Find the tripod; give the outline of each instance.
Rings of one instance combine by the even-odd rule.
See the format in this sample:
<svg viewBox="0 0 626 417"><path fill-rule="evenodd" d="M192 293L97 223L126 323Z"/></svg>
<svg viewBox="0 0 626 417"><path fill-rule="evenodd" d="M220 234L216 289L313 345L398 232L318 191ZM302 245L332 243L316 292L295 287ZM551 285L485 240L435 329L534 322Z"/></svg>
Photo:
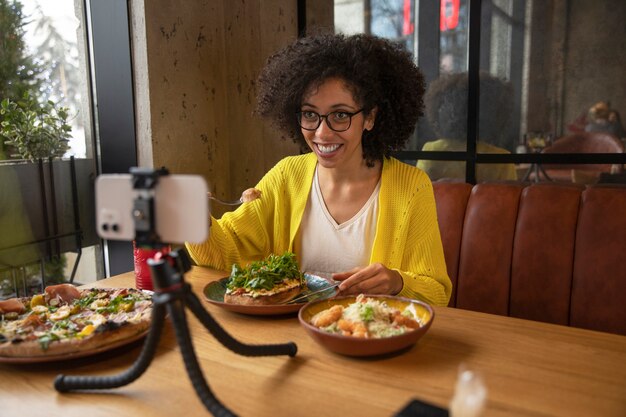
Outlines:
<svg viewBox="0 0 626 417"><path fill-rule="evenodd" d="M127 385L140 377L146 370L154 357L162 332L166 311L170 316L188 375L197 394L208 411L217 417L226 417L236 415L221 403L212 392L203 374L194 351L185 314L187 306L216 339L233 352L246 356L267 356L286 355L293 357L297 352L297 345L293 342L271 345L250 345L241 343L228 334L203 307L197 296L192 292L189 284L184 281L184 274L191 269L191 262L185 250L179 249L166 254L161 253L154 259L148 261L154 286L152 321L140 355L130 368L116 375L106 376L74 376L58 375L54 382L55 389L63 393L78 390L88 390L116 388ZM154 193L158 178L169 173L164 169L158 171L136 168L131 170L133 177L133 186L141 194L135 199L133 212L137 242L159 248L162 244L155 230Z"/></svg>
<svg viewBox="0 0 626 417"><path fill-rule="evenodd" d="M149 261L155 286L154 303L151 326L142 350L138 358L130 368L117 375L107 376L74 376L58 375L54 382L55 389L60 392L67 392L77 390L110 389L127 385L137 379L146 371L154 356L164 323L166 308L172 320L175 333L188 374L197 394L207 410L217 417L235 416L234 414L215 397L207 383L201 370L192 345L184 310L187 306L216 339L233 352L246 356L268 356L283 355L296 356L297 345L291 342L283 344L269 345L250 345L241 343L228 334L219 324L203 307L198 298L191 290L189 284L185 282L183 276L191 267L188 256L184 250L180 249L164 255L164 259Z"/></svg>

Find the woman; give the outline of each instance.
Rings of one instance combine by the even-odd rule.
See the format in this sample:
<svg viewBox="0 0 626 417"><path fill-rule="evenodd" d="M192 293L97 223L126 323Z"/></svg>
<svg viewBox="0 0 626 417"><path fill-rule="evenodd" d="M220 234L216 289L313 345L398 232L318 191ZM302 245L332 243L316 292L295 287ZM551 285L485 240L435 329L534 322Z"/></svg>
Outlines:
<svg viewBox="0 0 626 417"><path fill-rule="evenodd" d="M213 222L209 240L201 245L187 244L188 250L196 263L227 270L234 263L245 262L288 250L296 254L302 270L343 281L339 287L341 294L395 294L424 300L435 305L446 305L450 297L451 283L447 275L431 182L423 171L389 157L392 151L402 148L414 128L422 109L423 78L408 53L388 41L367 35L325 35L300 39L270 57L258 80L259 90L257 112L270 120L288 136L308 150L306 154L285 158L266 174L256 187L262 196Z"/></svg>

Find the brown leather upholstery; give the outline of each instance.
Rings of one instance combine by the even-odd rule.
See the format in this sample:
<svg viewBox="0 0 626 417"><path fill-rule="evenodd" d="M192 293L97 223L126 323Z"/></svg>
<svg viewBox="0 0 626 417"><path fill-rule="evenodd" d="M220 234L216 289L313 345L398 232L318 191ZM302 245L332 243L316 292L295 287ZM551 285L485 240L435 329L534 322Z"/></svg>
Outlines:
<svg viewBox="0 0 626 417"><path fill-rule="evenodd" d="M481 183L473 187L468 203L462 234L458 277L456 307L503 315L508 315L510 271L513 242L520 194L524 186L515 184Z"/></svg>
<svg viewBox="0 0 626 417"><path fill-rule="evenodd" d="M573 282L571 306L571 325L604 331L626 334L626 187L617 185L605 186L590 186L582 195L582 204L579 217L576 240L576 256L574 261Z"/></svg>
<svg viewBox="0 0 626 417"><path fill-rule="evenodd" d="M617 333L626 335L626 186L608 184L585 187L571 184L482 183L472 187L468 184L436 182L434 186L439 222L447 265L457 295L450 304L460 308ZM469 186L472 191L467 199Z"/></svg>
<svg viewBox="0 0 626 417"><path fill-rule="evenodd" d="M453 288L449 306L456 306L456 293L458 270L459 257L463 225L468 198L472 189L472 185L467 183L454 183L434 182L433 185L437 208L438 219L443 245L445 249L445 257L448 274L452 282Z"/></svg>
<svg viewBox="0 0 626 417"><path fill-rule="evenodd" d="M574 255L574 246L580 199L580 195L584 187L564 184L536 184L525 188L522 193L517 221L511 267L511 293L510 316L567 325L569 321L569 306Z"/></svg>

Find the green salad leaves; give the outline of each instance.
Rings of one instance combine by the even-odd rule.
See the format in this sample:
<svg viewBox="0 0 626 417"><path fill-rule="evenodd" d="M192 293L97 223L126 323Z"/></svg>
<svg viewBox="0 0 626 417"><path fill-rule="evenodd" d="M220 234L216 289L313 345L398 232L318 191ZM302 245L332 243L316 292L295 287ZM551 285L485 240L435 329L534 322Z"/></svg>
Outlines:
<svg viewBox="0 0 626 417"><path fill-rule="evenodd" d="M286 279L299 279L302 284L305 282L304 274L300 271L294 254L290 252L286 252L281 255L271 254L263 260L251 262L247 267L243 268L236 263L232 267L230 278L226 285L228 289L244 288L248 290L258 290L262 289L269 290Z"/></svg>

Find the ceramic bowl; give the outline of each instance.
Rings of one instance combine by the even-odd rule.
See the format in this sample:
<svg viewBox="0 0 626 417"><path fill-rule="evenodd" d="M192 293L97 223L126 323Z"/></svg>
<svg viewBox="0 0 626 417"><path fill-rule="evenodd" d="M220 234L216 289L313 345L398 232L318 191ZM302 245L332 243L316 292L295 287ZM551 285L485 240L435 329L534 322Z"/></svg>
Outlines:
<svg viewBox="0 0 626 417"><path fill-rule="evenodd" d="M346 306L356 301L356 296L346 296L310 302L300 309L298 316L300 323L311 337L317 342L329 350L343 355L354 356L368 356L381 355L399 351L414 345L429 329L434 318L434 311L430 305L420 301L394 296L368 295L367 297L386 302L390 306L402 311L410 304L413 304L422 326L401 335L384 338L367 338L367 339L328 333L312 325L311 320L314 315L337 304Z"/></svg>

